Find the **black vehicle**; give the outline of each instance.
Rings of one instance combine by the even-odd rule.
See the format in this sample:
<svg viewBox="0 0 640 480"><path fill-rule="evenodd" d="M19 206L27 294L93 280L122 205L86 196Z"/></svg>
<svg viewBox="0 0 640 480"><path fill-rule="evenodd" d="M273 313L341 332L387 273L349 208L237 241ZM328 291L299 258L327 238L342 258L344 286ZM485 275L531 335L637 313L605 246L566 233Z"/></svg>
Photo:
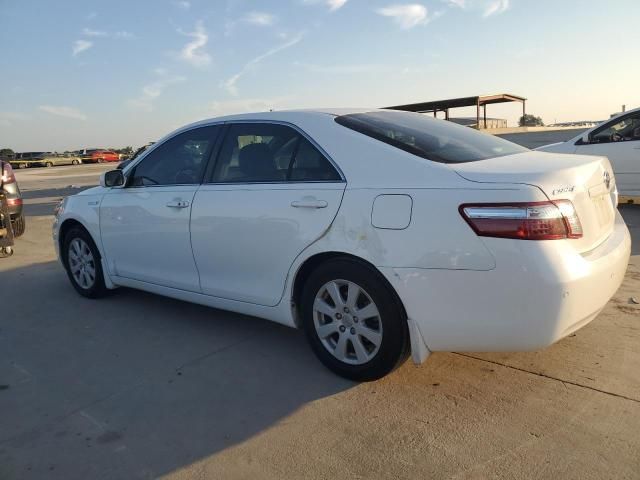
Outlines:
<svg viewBox="0 0 640 480"><path fill-rule="evenodd" d="M23 209L23 203L22 196L10 163L4 161L0 161L0 170L1 174L0 183L0 188L6 199L6 207L13 229L14 236L18 237L24 234L26 225Z"/></svg>

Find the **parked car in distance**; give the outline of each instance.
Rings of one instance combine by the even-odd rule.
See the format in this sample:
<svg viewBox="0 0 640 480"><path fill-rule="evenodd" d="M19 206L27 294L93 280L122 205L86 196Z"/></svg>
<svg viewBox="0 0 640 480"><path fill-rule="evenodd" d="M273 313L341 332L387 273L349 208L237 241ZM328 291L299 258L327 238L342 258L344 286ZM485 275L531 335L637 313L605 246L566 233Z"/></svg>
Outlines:
<svg viewBox="0 0 640 480"><path fill-rule="evenodd" d="M13 230L14 237L18 237L24 234L26 225L23 209L23 201L19 187L10 162L0 160L0 185L6 196L8 209Z"/></svg>
<svg viewBox="0 0 640 480"><path fill-rule="evenodd" d="M110 150L98 149L90 149L78 152L83 163L93 163L116 162L120 161L119 155L115 152Z"/></svg>
<svg viewBox="0 0 640 480"><path fill-rule="evenodd" d="M20 153L15 153L14 157L7 159L13 168L17 168L20 169L38 165L37 159L42 155L48 152L22 152Z"/></svg>
<svg viewBox="0 0 640 480"><path fill-rule="evenodd" d="M630 234L616 207L615 178L605 157L534 152L499 138L422 114L385 110L276 111L204 120L173 132L122 170L103 172L99 186L66 198L58 207L53 230L54 244L73 287L83 296L97 298L119 285L263 318L303 329L313 350L328 369L353 380L372 380L389 373L411 353L415 362L423 362L431 351L513 351L541 349L586 325L602 310L622 282L630 254Z"/></svg>
<svg viewBox="0 0 640 480"><path fill-rule="evenodd" d="M68 165L78 165L82 163L82 161L79 157L69 153L43 153L31 158L31 166L35 166L48 167Z"/></svg>
<svg viewBox="0 0 640 480"><path fill-rule="evenodd" d="M617 186L622 202L640 203L640 107L620 114L596 126L567 141L539 147L537 150L548 152L606 156L611 163L616 179Z"/></svg>

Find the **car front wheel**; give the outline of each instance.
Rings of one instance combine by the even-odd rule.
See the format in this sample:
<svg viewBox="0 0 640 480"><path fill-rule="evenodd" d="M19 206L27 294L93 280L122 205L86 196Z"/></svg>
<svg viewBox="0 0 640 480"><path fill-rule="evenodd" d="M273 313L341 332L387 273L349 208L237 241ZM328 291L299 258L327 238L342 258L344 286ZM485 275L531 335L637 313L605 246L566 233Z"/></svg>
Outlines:
<svg viewBox="0 0 640 480"><path fill-rule="evenodd" d="M314 271L307 280L302 295L302 316L304 330L312 348L323 364L336 373L351 380L364 381L379 379L393 370L407 358L409 342L406 319L399 301L378 272L368 265L348 259L336 259L323 264Z"/></svg>
<svg viewBox="0 0 640 480"><path fill-rule="evenodd" d="M73 286L79 294L88 298L98 298L104 296L107 292L104 281L100 255L95 244L87 231L79 227L74 227L65 235L63 245L63 261L69 278Z"/></svg>

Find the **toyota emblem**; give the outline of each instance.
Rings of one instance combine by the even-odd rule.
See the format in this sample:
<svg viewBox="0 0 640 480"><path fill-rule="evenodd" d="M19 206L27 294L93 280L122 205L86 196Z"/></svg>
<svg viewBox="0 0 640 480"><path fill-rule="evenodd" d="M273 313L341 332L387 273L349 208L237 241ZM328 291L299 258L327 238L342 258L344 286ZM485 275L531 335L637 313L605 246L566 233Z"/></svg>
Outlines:
<svg viewBox="0 0 640 480"><path fill-rule="evenodd" d="M609 190L611 181L611 179L610 175L608 171L605 171L603 174L603 180L606 186L607 190Z"/></svg>

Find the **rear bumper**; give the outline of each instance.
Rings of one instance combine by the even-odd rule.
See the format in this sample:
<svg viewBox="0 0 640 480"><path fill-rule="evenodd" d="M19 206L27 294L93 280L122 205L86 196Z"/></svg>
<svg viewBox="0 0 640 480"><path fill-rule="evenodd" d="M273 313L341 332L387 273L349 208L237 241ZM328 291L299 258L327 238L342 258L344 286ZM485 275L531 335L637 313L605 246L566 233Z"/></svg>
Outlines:
<svg viewBox="0 0 640 480"><path fill-rule="evenodd" d="M398 293L410 318L418 325L430 351L515 351L534 350L547 346L589 323L604 307L622 283L629 259L631 242L628 229L618 211L613 232L606 241L587 254L578 254L568 240L548 241L523 241L499 239L484 239L486 246L496 256L496 268L488 271L417 269L381 269Z"/></svg>

